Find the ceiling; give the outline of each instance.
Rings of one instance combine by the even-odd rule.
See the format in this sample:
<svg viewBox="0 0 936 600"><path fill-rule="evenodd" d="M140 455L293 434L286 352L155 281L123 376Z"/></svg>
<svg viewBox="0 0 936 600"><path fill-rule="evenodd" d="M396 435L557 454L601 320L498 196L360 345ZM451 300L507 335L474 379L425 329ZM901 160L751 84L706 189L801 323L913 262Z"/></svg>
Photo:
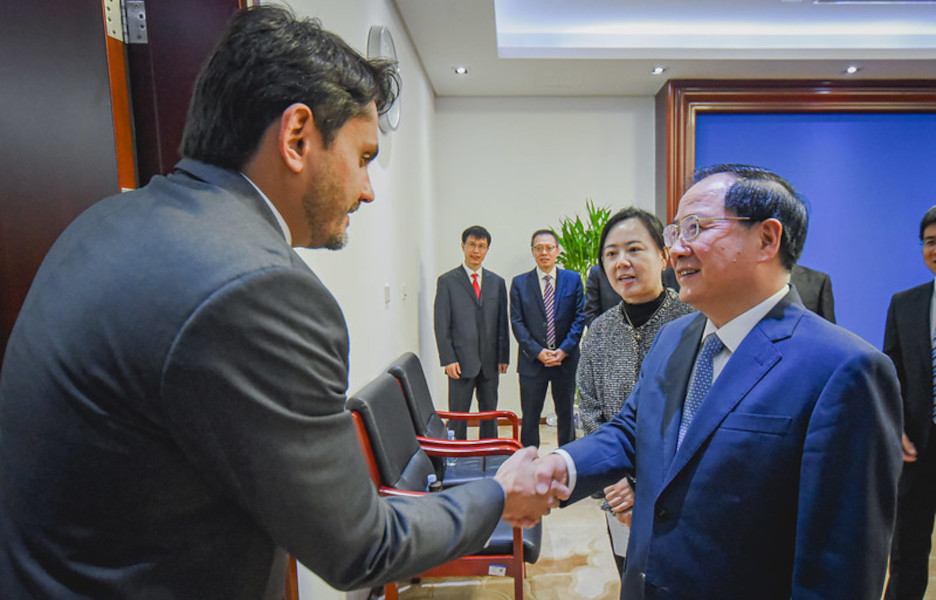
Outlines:
<svg viewBox="0 0 936 600"><path fill-rule="evenodd" d="M394 0L434 89L438 96L645 96L655 94L667 79L936 79L936 0L852 0L846 4L827 0ZM468 75L455 75L456 66L468 67ZM856 74L844 74L848 65L860 67ZM650 74L654 66L667 69L660 75Z"/></svg>

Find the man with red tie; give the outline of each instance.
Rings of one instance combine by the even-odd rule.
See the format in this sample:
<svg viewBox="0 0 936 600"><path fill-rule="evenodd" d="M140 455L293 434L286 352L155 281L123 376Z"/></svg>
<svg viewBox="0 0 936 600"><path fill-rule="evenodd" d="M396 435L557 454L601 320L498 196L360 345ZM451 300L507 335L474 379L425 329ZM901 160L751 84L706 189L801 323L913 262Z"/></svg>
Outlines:
<svg viewBox="0 0 936 600"><path fill-rule="evenodd" d="M509 362L507 295L504 279L481 266L491 245L491 234L483 227L476 225L468 228L462 233L462 250L466 259L463 264L445 273L438 278L434 310L434 327L440 361L449 379L449 410L463 412L470 410L472 397L476 389L479 411L495 410L497 406L499 375L505 373ZM496 420L481 421L480 438L497 437ZM458 439L465 439L467 431L465 421L453 421L450 425Z"/></svg>

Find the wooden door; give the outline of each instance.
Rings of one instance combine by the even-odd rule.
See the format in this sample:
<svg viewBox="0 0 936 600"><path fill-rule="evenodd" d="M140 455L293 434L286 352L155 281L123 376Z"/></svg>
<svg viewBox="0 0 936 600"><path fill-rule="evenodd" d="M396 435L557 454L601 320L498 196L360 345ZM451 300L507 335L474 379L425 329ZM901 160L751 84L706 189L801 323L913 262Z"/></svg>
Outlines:
<svg viewBox="0 0 936 600"><path fill-rule="evenodd" d="M110 0L45 0L36 2L0 2L0 56L0 81L4 82L0 102L0 270L0 357L38 266L58 235L75 217L97 200L147 181L152 175L169 171L176 162L187 106L196 74L231 13L245 0L151 0L145 4L148 45L126 44L106 34L115 17Z"/></svg>

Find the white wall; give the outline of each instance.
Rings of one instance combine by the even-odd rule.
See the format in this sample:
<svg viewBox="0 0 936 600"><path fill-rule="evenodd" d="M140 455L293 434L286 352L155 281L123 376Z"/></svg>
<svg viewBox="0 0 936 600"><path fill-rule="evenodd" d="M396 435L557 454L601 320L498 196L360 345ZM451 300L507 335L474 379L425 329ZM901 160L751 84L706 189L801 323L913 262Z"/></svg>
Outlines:
<svg viewBox="0 0 936 600"><path fill-rule="evenodd" d="M431 309L435 267L431 227L435 217L432 201L433 94L403 27L390 0L290 0L289 5L301 16L319 16L325 28L338 34L362 54L366 52L367 34L372 25L388 25L395 40L403 81L400 128L389 135L381 134L379 156L369 169L376 199L351 216L349 245L341 251L303 250L298 251L334 294L344 311L350 334L350 392L360 387L406 349L425 355L436 352L432 334ZM302 567L300 571L300 597L318 600L344 599L347 595L334 590ZM385 302L385 286L389 286L389 303Z"/></svg>
<svg viewBox="0 0 936 600"><path fill-rule="evenodd" d="M380 154L369 170L377 199L351 216L349 246L338 252L319 250L299 252L336 296L345 313L351 340L350 392L360 387L404 350L416 351L427 365L437 404L443 408L448 398L431 328L436 276L461 262L460 232L470 224L483 223L492 233L494 242L485 265L508 278L532 267L528 235L537 228L556 225L561 216L584 210L585 197L614 208L632 204L653 209L653 102L651 98L555 99L436 99L391 0L291 0L289 4L301 16L318 16L326 27L363 53L370 25L388 25L394 36L403 78L400 128L380 138ZM299 570L301 596L318 600L345 598L304 569ZM516 374L512 371L501 381L502 406L519 412ZM383 301L387 284L391 301Z"/></svg>
<svg viewBox="0 0 936 600"><path fill-rule="evenodd" d="M652 98L617 97L613 98L438 98L435 105L435 158L434 163L437 261L442 272L456 266L463 258L460 248L460 234L468 225L481 224L490 231L493 239L484 266L505 277L509 288L511 277L534 267L529 241L533 230L558 226L562 216L584 215L586 198L615 210L631 204L654 211L654 107ZM518 381L515 371L516 345L511 334L511 366L507 376L501 378L499 406L520 413ZM447 396L442 377L433 380L435 397L443 402ZM544 415L551 413L551 400L547 400Z"/></svg>

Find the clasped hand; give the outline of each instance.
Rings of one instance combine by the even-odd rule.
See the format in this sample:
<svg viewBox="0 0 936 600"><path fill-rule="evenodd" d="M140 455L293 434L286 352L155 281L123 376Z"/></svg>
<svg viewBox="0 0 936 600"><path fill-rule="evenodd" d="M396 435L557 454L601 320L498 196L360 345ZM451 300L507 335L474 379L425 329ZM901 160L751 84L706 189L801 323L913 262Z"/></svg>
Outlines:
<svg viewBox="0 0 936 600"><path fill-rule="evenodd" d="M552 350L545 348L539 352L537 358L544 366L551 367L560 366L567 355L563 350L559 349Z"/></svg>
<svg viewBox="0 0 936 600"><path fill-rule="evenodd" d="M558 455L552 454L540 458L535 447L530 446L514 453L498 470L494 478L501 484L507 495L502 518L513 526L530 527L537 523L563 500L568 499L570 494L567 484L567 475L564 461Z"/></svg>

